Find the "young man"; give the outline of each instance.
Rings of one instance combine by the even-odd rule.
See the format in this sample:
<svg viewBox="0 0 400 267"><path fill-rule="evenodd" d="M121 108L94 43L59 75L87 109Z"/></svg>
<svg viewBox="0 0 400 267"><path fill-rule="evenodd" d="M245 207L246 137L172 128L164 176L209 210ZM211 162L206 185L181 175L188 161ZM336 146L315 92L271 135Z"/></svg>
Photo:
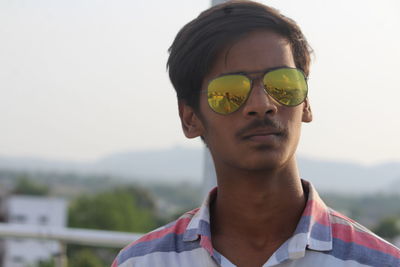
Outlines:
<svg viewBox="0 0 400 267"><path fill-rule="evenodd" d="M400 251L355 222L325 206L310 183L300 179L295 157L295 153L300 136L301 124L312 120L312 114L307 94L307 79L310 61L310 48L296 23L273 9L253 2L235 1L217 6L203 12L180 31L170 49L170 56L168 62L170 78L177 92L180 116L184 133L189 138L201 137L210 150L216 168L218 187L212 190L200 208L185 214L176 221L146 235L120 252L113 265L121 267L168 266L201 267L224 266L258 267L263 266L336 266L400 266Z"/></svg>

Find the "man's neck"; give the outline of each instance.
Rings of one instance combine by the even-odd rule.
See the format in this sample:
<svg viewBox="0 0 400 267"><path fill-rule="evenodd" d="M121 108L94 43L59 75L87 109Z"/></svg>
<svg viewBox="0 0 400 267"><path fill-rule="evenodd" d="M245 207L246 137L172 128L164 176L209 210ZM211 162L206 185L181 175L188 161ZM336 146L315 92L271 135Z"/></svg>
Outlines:
<svg viewBox="0 0 400 267"><path fill-rule="evenodd" d="M232 242L239 241L240 250L248 249L255 252L260 251L270 251L271 253L292 235L300 218L305 206L306 199L297 170L296 164L294 162L292 167L277 171L267 171L251 172L247 171L221 172L217 170L218 182L218 191L217 196L211 207L211 227L213 243L216 249L224 255Z"/></svg>

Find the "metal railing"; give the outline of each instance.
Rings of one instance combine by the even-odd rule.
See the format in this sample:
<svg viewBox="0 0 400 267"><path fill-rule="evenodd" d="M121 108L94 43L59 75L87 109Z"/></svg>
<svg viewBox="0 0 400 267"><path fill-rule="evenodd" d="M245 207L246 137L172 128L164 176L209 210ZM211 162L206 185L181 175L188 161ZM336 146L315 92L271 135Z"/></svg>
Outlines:
<svg viewBox="0 0 400 267"><path fill-rule="evenodd" d="M100 247L121 248L134 241L140 238L143 234L136 233L118 232L114 231L94 230L88 229L68 228L45 226L21 224L16 224L0 223L0 239L14 238L50 240L58 241L61 245L61 249L60 253L56 259L56 266L61 267L67 267L66 248L66 244L76 244Z"/></svg>
<svg viewBox="0 0 400 267"><path fill-rule="evenodd" d="M41 226L22 224L14 224L0 223L0 238L6 237L11 238L28 238L52 240L56 240L65 243L77 244L93 246L121 248L133 241L136 240L142 236L142 234L110 231L82 229L74 228L66 228L46 226Z"/></svg>

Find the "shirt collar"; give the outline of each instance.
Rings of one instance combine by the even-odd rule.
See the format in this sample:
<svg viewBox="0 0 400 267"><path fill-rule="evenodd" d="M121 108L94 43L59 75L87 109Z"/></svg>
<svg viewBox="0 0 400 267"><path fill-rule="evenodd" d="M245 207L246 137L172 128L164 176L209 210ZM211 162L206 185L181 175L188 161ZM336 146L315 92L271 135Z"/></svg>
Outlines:
<svg viewBox="0 0 400 267"><path fill-rule="evenodd" d="M183 239L185 241L192 241L197 240L201 236L205 236L211 239L210 222L210 204L215 198L217 194L217 187L214 187L209 193L198 210L194 214L190 222L186 228Z"/></svg>
<svg viewBox="0 0 400 267"><path fill-rule="evenodd" d="M302 179L302 183L305 193L308 193L307 201L306 206L303 212L300 220L296 228L294 235L301 233L307 233L307 248L312 250L323 251L327 251L332 250L332 229L330 217L330 211L329 209L322 200L317 192L310 182L303 180Z"/></svg>
<svg viewBox="0 0 400 267"><path fill-rule="evenodd" d="M284 254L290 258L298 258L304 256L306 249L321 251L327 251L332 250L332 230L329 213L329 210L320 197L310 182L302 180L303 189L307 197L307 203L300 220L293 235L281 248L286 247ZM214 254L211 242L210 219L210 204L215 198L217 194L217 186L210 191L200 208L196 211L186 229L183 237L183 241L194 241L200 239L200 245L203 247L212 255Z"/></svg>

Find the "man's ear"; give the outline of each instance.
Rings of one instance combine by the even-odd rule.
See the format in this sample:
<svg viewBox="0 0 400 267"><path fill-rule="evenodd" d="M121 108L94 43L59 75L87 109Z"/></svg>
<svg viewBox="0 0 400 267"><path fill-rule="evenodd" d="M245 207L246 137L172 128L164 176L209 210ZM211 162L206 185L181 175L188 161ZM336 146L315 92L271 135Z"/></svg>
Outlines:
<svg viewBox="0 0 400 267"><path fill-rule="evenodd" d="M203 135L204 129L203 125L197 114L195 112L193 108L187 105L184 101L180 100L178 101L179 113L179 114L183 131L186 137L189 138L193 138L198 137Z"/></svg>
<svg viewBox="0 0 400 267"><path fill-rule="evenodd" d="M306 98L303 105L303 109L302 122L311 122L313 118L312 113L311 107L308 98Z"/></svg>

